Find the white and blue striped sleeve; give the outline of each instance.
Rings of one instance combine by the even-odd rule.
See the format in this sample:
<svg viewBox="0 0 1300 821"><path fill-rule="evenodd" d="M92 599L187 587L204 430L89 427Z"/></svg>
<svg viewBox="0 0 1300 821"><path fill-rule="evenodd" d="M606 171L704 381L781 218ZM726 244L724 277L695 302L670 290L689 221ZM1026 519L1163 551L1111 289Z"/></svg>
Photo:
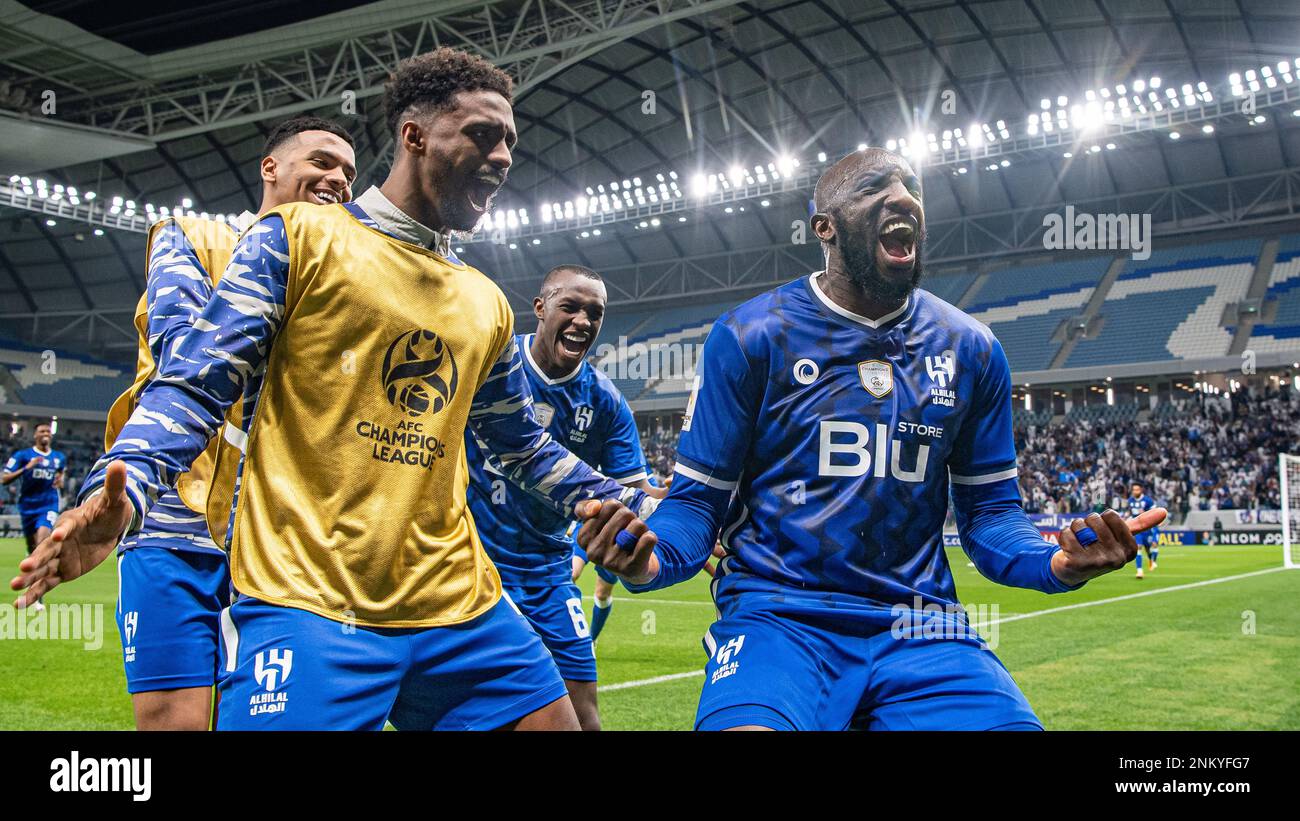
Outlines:
<svg viewBox="0 0 1300 821"><path fill-rule="evenodd" d="M101 487L108 464L119 459L127 465L127 492L140 522L150 506L186 472L222 424L226 410L240 398L245 383L262 365L283 319L289 268L289 250L282 219L272 214L254 226L243 236L207 305L163 361L159 373L142 391L136 408L110 451L97 462L84 484L79 497L83 500Z"/></svg>
<svg viewBox="0 0 1300 821"><path fill-rule="evenodd" d="M194 324L205 308L213 291L209 275L195 253L191 240L175 220L168 220L156 228L150 245L146 289L147 313L147 344L159 370L175 345Z"/></svg>
<svg viewBox="0 0 1300 821"><path fill-rule="evenodd" d="M614 499L622 502L644 519L658 502L637 489L622 486L593 469L557 442L536 420L532 398L523 369L523 360L515 337L511 336L494 363L487 378L474 397L469 416L470 428L487 450L490 463L511 481L567 517L574 517L577 503L589 499Z"/></svg>

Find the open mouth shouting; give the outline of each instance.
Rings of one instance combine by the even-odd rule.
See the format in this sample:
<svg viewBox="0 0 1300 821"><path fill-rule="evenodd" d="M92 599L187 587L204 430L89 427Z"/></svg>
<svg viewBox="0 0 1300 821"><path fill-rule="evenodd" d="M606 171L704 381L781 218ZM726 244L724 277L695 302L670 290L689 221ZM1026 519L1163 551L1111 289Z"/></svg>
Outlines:
<svg viewBox="0 0 1300 821"><path fill-rule="evenodd" d="M581 360L586 354L592 342L592 337L589 331L573 329L562 331L557 338L557 347L559 356L563 361L572 362Z"/></svg>
<svg viewBox="0 0 1300 821"><path fill-rule="evenodd" d="M468 194L469 202L474 211L481 214L486 212L493 197L504 184L505 180L504 175L478 173L470 181L468 187Z"/></svg>
<svg viewBox="0 0 1300 821"><path fill-rule="evenodd" d="M911 216L891 215L886 217L878 233L880 249L879 254L880 261L885 265L892 268L909 267L916 261L917 225Z"/></svg>

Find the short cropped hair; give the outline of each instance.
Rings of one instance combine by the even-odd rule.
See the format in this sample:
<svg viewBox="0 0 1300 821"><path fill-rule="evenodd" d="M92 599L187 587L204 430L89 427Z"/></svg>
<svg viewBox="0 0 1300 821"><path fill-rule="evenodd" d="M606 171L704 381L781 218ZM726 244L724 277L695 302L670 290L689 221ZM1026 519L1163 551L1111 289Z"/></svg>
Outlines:
<svg viewBox="0 0 1300 821"><path fill-rule="evenodd" d="M355 143L351 135L344 127L333 121L313 115L304 114L293 117L279 124L270 134L265 145L262 156L264 158L272 155L274 151L300 133L308 131L325 131L340 137L355 149Z"/></svg>
<svg viewBox="0 0 1300 821"><path fill-rule="evenodd" d="M382 100L388 131L395 136L404 116L413 108L423 113L451 109L455 96L462 92L485 90L500 93L508 102L512 100L513 82L509 75L489 62L475 55L448 47L441 47L432 51L403 60L389 77L385 85Z"/></svg>

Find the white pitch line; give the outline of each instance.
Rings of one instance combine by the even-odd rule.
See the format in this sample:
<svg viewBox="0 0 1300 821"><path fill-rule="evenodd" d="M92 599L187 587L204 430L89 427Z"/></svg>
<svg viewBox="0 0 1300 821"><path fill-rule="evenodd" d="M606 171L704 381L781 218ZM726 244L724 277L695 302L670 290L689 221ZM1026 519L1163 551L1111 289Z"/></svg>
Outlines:
<svg viewBox="0 0 1300 821"><path fill-rule="evenodd" d="M1251 572L1150 590L1104 599L1078 603L1013 615L988 622L989 625L1005 623L1038 616L1095 606L1145 597L1165 593L1201 587L1285 570L1285 567L1274 567Z"/></svg>
<svg viewBox="0 0 1300 821"><path fill-rule="evenodd" d="M598 692L605 692L638 687L705 675L703 668L679 673L663 675L647 679L603 685L598 687Z"/></svg>
<svg viewBox="0 0 1300 821"><path fill-rule="evenodd" d="M978 627L990 626L1055 613L1129 600L1164 593L1195 588L1267 574L1287 569L1283 567L1275 567L1251 572L1129 594L1110 598L1079 603L1009 616L988 622L980 623ZM700 669L678 673L663 675L647 679L623 682L599 686L598 693L633 688L704 675L704 670Z"/></svg>

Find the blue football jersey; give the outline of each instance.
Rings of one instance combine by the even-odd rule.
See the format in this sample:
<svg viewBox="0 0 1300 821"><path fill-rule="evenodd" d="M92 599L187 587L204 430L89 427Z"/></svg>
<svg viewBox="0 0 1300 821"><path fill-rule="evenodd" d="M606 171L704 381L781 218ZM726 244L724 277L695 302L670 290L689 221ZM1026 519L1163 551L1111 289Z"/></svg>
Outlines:
<svg viewBox="0 0 1300 821"><path fill-rule="evenodd" d="M717 592L762 592L787 605L887 607L916 601L955 604L958 599L941 538L951 485L992 485L1016 478L1010 376L1003 350L988 328L926 291L917 288L894 314L872 321L835 305L821 290L815 274L770 291L721 316L708 338L678 447L676 473L733 494L720 536L729 554L720 567Z"/></svg>
<svg viewBox="0 0 1300 821"><path fill-rule="evenodd" d="M5 464L5 472L11 472L21 469L33 458L38 458L41 462L22 473L20 480L19 509L39 508L51 504L58 504L58 491L53 485L58 474L66 469L67 462L66 457L62 452L54 450L43 453L32 447L17 451Z"/></svg>
<svg viewBox="0 0 1300 821"><path fill-rule="evenodd" d="M1129 518L1134 518L1151 509L1156 506L1155 501L1149 496L1145 494L1137 499L1131 496L1127 498L1128 512Z"/></svg>
<svg viewBox="0 0 1300 821"><path fill-rule="evenodd" d="M606 375L586 362L569 375L556 379L548 378L537 365L530 352L532 334L517 337L537 419L553 439L589 465L621 484L636 483L646 478L645 461L631 408ZM571 580L572 540L566 536L570 522L494 470L472 432L466 433L470 479L468 501L479 536L507 586L546 586Z"/></svg>

